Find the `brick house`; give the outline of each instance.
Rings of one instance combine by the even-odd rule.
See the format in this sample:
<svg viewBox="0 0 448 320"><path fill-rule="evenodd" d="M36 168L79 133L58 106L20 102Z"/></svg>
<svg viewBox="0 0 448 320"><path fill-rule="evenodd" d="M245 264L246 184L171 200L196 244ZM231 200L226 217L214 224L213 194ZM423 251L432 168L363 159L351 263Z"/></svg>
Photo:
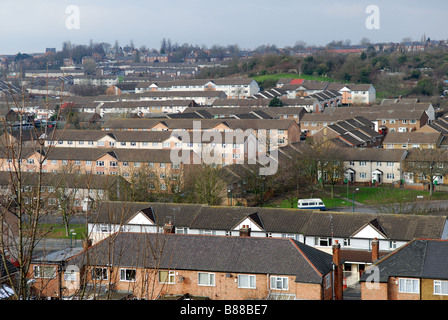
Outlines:
<svg viewBox="0 0 448 320"><path fill-rule="evenodd" d="M323 300L342 299L341 274L338 269L341 263L339 254L340 246L335 246L335 255L328 254L291 239L256 238L246 237L243 233L236 237L213 237L202 235L191 235L171 234L167 228L165 233L160 234L119 232L113 236L114 245L110 247L106 239L94 245L84 252L66 261L66 265L69 270L80 270L73 275L81 286L67 290L66 295L76 294L83 284L86 289L96 288L93 295L100 300L100 292L108 290L138 299L163 299L182 296L188 293L190 296L216 300L277 299L296 299ZM151 255L150 248L157 246L164 247ZM111 255L107 256L108 248L112 248ZM87 253L92 263L86 261ZM335 261L336 270L332 269ZM147 245L137 245L143 242Z"/></svg>
<svg viewBox="0 0 448 320"><path fill-rule="evenodd" d="M371 262L371 244L374 239L378 238L380 255L389 253L417 237L436 239L446 239L448 225L444 216L389 215L365 214L342 212L324 212L308 210L252 207L214 207L203 205L155 203L127 203L110 201L101 203L91 212L91 217L88 222L88 233L93 245L121 230L132 232L160 233L166 223L172 226L172 232L182 234L220 236L238 236L243 225L250 229L250 238L290 238L330 254L332 253L332 246L338 241L341 245L341 252L344 263L344 280L348 286L358 281L360 275Z"/></svg>
<svg viewBox="0 0 448 320"><path fill-rule="evenodd" d="M428 149L434 149L439 147L445 137L439 132L388 132L383 142L383 147L386 149L409 149L413 148Z"/></svg>
<svg viewBox="0 0 448 320"><path fill-rule="evenodd" d="M354 117L356 118L339 121L333 124L328 124L314 134L313 139L323 142L326 141L331 141L342 147L368 148L375 147L380 147L383 139L383 135L374 130L374 124L363 117Z"/></svg>
<svg viewBox="0 0 448 320"><path fill-rule="evenodd" d="M296 121L287 119L191 119L166 119L162 120L158 119L110 119L103 124L103 130L128 130L137 131L141 130L154 131L195 131L203 133L207 131L218 132L236 132L239 130L253 134L258 138L262 135L269 135L272 137L277 137L278 146L283 146L292 143L300 141L300 126Z"/></svg>
<svg viewBox="0 0 448 320"><path fill-rule="evenodd" d="M444 240L414 239L404 246L389 254L375 261L369 269L368 268L361 278L361 300L448 300L448 241Z"/></svg>
<svg viewBox="0 0 448 320"><path fill-rule="evenodd" d="M43 173L64 173L108 175L119 175L126 179L130 179L136 177L140 174L147 174L153 182L150 186L150 190L165 192L172 192L174 188L178 188L182 180L182 174L184 173L185 163L191 164L200 163L195 153L191 151L186 154L181 155L181 163L173 163L171 160L171 150L159 150L155 151L150 149L136 151L131 149L91 148L70 148L59 147L51 149L45 160L43 160L44 155L33 149L24 149L22 156L22 166L21 168L23 172L37 172L39 167L39 163L42 162L41 169ZM0 158L0 171L15 171L18 160L9 158L6 154L2 154Z"/></svg>

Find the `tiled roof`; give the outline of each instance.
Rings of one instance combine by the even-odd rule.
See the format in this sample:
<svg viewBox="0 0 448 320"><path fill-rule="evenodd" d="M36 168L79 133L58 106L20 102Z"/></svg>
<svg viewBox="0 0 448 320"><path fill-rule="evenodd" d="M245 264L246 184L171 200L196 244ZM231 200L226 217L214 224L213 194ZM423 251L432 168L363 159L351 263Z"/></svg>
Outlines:
<svg viewBox="0 0 448 320"><path fill-rule="evenodd" d="M433 279L448 280L448 250L448 240L414 239L406 245L391 253L383 257L373 265L379 268L379 282L387 282L390 276L399 277L408 277L426 279ZM369 273L367 272L360 278L363 283L368 277Z"/></svg>
<svg viewBox="0 0 448 320"><path fill-rule="evenodd" d="M110 248L113 252L108 252L108 241L103 241L95 245L88 250L90 259L98 266L107 265L138 268L152 268L156 265L161 269L244 273L290 275L296 277L295 282L308 283L322 283L322 277L332 270L332 256L326 253L290 239L239 237L221 237L197 235L162 234L144 233L118 233L114 238L114 246ZM73 264L81 265L86 264L84 253L68 261ZM157 246L164 249L152 253L147 250Z"/></svg>
<svg viewBox="0 0 448 320"><path fill-rule="evenodd" d="M232 230L238 222L247 217L256 213L266 232L302 234L306 236L328 236L333 233L335 237L349 238L362 227L375 220L390 239L409 241L417 237L424 238L441 239L446 220L444 216L389 215L364 214L337 212L325 212L294 209L248 207L217 207L204 205L184 204L146 203L131 204L116 202L104 202L99 206L98 213L92 216L91 223L116 223L126 219L121 217L122 212L127 212L127 215L132 215L135 211L144 208L152 207L161 226L168 216L175 217L174 225L180 227L188 227L194 229Z"/></svg>

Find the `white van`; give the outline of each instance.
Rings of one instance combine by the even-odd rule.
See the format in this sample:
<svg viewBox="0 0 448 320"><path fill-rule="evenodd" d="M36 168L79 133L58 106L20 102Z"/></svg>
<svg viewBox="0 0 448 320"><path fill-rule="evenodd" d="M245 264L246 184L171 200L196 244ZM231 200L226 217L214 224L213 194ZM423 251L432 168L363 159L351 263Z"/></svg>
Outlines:
<svg viewBox="0 0 448 320"><path fill-rule="evenodd" d="M321 199L317 198L313 199L299 199L298 202L298 208L301 209L318 209L322 211L323 211L326 209L325 205Z"/></svg>

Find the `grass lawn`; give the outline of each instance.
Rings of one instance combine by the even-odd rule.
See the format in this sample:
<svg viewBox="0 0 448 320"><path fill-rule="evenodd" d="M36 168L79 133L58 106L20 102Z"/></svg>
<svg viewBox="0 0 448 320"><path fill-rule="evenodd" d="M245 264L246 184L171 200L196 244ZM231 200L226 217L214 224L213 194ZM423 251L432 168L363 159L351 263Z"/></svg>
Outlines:
<svg viewBox="0 0 448 320"><path fill-rule="evenodd" d="M397 201L404 199L410 201L417 200L417 196L423 196L423 200L448 200L448 192L439 192L435 191L432 197L429 197L429 192L425 190L416 190L400 189L388 187L349 187L347 198L347 187L338 185L334 189L335 198L330 198L330 186L325 186L325 190L317 191L313 198L321 198L327 208L344 207L349 207L353 205L352 199L354 190L359 189L355 194L355 201L368 205L374 205L380 202L394 201L394 199L398 199ZM278 199L275 201L263 204L263 206L270 207L291 208L291 203L286 199ZM294 198L293 208L297 208L297 198Z"/></svg>
<svg viewBox="0 0 448 320"><path fill-rule="evenodd" d="M368 205L377 203L383 199L384 201L392 199L398 195L409 201L416 200L417 196L423 196L423 199L428 200L444 200L448 199L448 192L436 192L430 197L428 191L422 190L416 190L400 189L384 187L349 187L349 199L351 200L353 196L353 191L357 188L360 190L355 192L355 201ZM343 197L347 197L347 188L340 186L335 186L335 194Z"/></svg>
<svg viewBox="0 0 448 320"><path fill-rule="evenodd" d="M70 236L66 236L66 231L64 226L58 225L42 225L41 227L47 232L48 232L45 237L47 238L64 239L70 239ZM84 225L69 225L69 230L73 229L73 233L76 233L76 238L78 239L82 239L85 237L86 231L86 226Z"/></svg>
<svg viewBox="0 0 448 320"><path fill-rule="evenodd" d="M268 80L278 81L281 78L288 78L301 79L310 80L325 81L334 82L335 80L331 78L327 77L321 76L303 75L305 74L300 75L292 73L279 73L275 74L269 74L257 76L254 76L253 79L259 83Z"/></svg>

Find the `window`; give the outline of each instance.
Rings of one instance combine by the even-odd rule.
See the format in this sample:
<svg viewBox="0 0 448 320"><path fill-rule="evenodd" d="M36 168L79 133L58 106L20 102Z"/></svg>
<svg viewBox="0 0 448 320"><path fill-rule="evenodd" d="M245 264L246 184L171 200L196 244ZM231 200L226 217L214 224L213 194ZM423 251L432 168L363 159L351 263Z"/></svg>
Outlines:
<svg viewBox="0 0 448 320"><path fill-rule="evenodd" d="M359 161L359 166L364 167L366 166L366 161Z"/></svg>
<svg viewBox="0 0 448 320"><path fill-rule="evenodd" d="M419 281L418 279L400 278L399 281L399 292L402 293L419 293Z"/></svg>
<svg viewBox="0 0 448 320"><path fill-rule="evenodd" d="M107 270L106 268L93 268L92 271L92 279L97 280L106 280L108 279L108 275Z"/></svg>
<svg viewBox="0 0 448 320"><path fill-rule="evenodd" d="M315 243L319 246L331 246L331 239L329 238L323 238L317 237L315 241Z"/></svg>
<svg viewBox="0 0 448 320"><path fill-rule="evenodd" d="M104 167L104 161L98 160L97 162L96 160L96 165L99 167Z"/></svg>
<svg viewBox="0 0 448 320"><path fill-rule="evenodd" d="M254 275L238 275L238 288L244 288L255 289L256 287L256 276Z"/></svg>
<svg viewBox="0 0 448 320"><path fill-rule="evenodd" d="M286 277L271 276L270 281L270 288L274 290L288 290L288 278Z"/></svg>
<svg viewBox="0 0 448 320"><path fill-rule="evenodd" d="M172 284L176 283L175 282L175 272L173 271L159 271L158 274L159 283Z"/></svg>
<svg viewBox="0 0 448 320"><path fill-rule="evenodd" d="M392 249L396 249L397 247L397 243L396 241L392 241L392 239L389 243L389 248Z"/></svg>
<svg viewBox="0 0 448 320"><path fill-rule="evenodd" d="M33 269L35 278L39 278L54 279L56 276L56 272L55 267L51 266L34 266Z"/></svg>
<svg viewBox="0 0 448 320"><path fill-rule="evenodd" d="M387 162L387 166L389 167L393 167L394 166L394 162Z"/></svg>
<svg viewBox="0 0 448 320"><path fill-rule="evenodd" d="M134 282L136 279L136 270L132 269L120 269L120 281L125 281Z"/></svg>
<svg viewBox="0 0 448 320"><path fill-rule="evenodd" d="M213 273L205 273L199 272L198 275L198 285L205 286L215 286L215 274Z"/></svg>
<svg viewBox="0 0 448 320"><path fill-rule="evenodd" d="M176 227L175 231L177 235L178 234L188 234L188 228L186 227Z"/></svg>
<svg viewBox="0 0 448 320"><path fill-rule="evenodd" d="M105 146L105 141L98 141L97 145L100 146Z"/></svg>
<svg viewBox="0 0 448 320"><path fill-rule="evenodd" d="M110 167L118 167L118 162L116 161L110 161Z"/></svg>
<svg viewBox="0 0 448 320"><path fill-rule="evenodd" d="M367 174L364 172L360 172L359 175L360 179L366 179L367 178Z"/></svg>
<svg viewBox="0 0 448 320"><path fill-rule="evenodd" d="M448 295L448 281L446 281L434 280L434 294L437 295Z"/></svg>
<svg viewBox="0 0 448 320"><path fill-rule="evenodd" d="M387 177L388 180L393 180L394 178L394 174L392 173L387 173L386 177Z"/></svg>

